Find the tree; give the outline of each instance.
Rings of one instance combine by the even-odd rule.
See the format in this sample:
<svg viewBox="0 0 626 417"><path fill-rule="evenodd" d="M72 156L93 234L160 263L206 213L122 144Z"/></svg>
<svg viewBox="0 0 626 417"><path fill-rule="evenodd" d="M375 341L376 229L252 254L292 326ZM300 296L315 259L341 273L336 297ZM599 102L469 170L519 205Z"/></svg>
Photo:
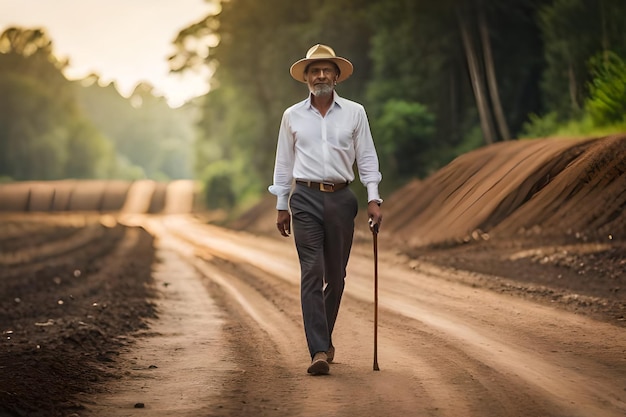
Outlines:
<svg viewBox="0 0 626 417"><path fill-rule="evenodd" d="M40 179L55 179L63 177L63 168L67 159L67 131L64 125L64 119L68 116L56 104L56 97L39 81L30 77L14 74L3 74L0 78L0 94L3 98L0 102L0 175L6 175L17 180Z"/></svg>
<svg viewBox="0 0 626 417"><path fill-rule="evenodd" d="M590 80L586 66L589 59L598 51L602 49L601 9L595 0L555 0L553 3L540 9L539 17L545 43L545 58L548 65L544 74L543 85L543 90L549 106L564 118L580 113L586 92L586 86Z"/></svg>
<svg viewBox="0 0 626 417"><path fill-rule="evenodd" d="M609 122L600 114L610 110L608 106L616 105L615 109L619 113L619 100L607 99L608 88L618 87L614 83L619 83L619 77L609 76L612 71L619 67L618 61L626 57L626 39L623 35L626 31L626 3L621 0L556 0L539 8L538 20L545 46L545 59L546 65L541 82L541 91L545 101L543 112L545 120L538 116L534 116L526 128L527 132L541 131L554 133L558 131L560 126L566 123L572 126L579 124L579 130L589 133L580 121L589 113L596 124L604 126ZM615 97L617 93L613 92L608 95Z"/></svg>
<svg viewBox="0 0 626 417"><path fill-rule="evenodd" d="M195 137L194 125L197 120L197 110L194 104L188 104L175 109L170 108L164 98L156 96L153 87L146 83L139 83L129 98L121 96L113 83L104 86L99 84L96 76L92 76L87 86L76 83L75 89L79 105L84 113L111 144L117 159L123 161L125 168L117 172L117 176L126 176L130 179L141 178L149 178L157 180L192 178L194 159L193 149Z"/></svg>
<svg viewBox="0 0 626 417"><path fill-rule="evenodd" d="M6 30L0 35L0 121L0 166L1 174L16 179L55 179L64 176L64 168L68 155L67 143L68 135L67 122L76 117L73 106L72 96L67 83L61 72L64 64L58 61L52 53L52 43L43 30L37 29L22 29L13 27Z"/></svg>
<svg viewBox="0 0 626 417"><path fill-rule="evenodd" d="M592 119L597 126L607 126L615 123L626 122L626 62L620 58L617 54L604 52L591 59L590 66L593 79L589 86L590 92L589 97L586 102L586 107Z"/></svg>
<svg viewBox="0 0 626 417"><path fill-rule="evenodd" d="M82 110L79 96L86 88L78 82L69 82L61 72L67 64L54 56L52 42L42 29L9 28L0 35L0 120L0 175L19 180L45 180L65 178L101 178L119 174L121 170L116 166L118 158L115 152L115 147ZM116 120L109 120L109 125L116 125Z"/></svg>
<svg viewBox="0 0 626 417"><path fill-rule="evenodd" d="M481 64L478 60L478 54L476 50L470 30L466 21L466 17L462 15L460 10L456 10L459 23L459 27L467 61L467 65L476 102L476 106L479 114L481 127L486 143L491 144L496 141L496 137L493 125L492 115L487 96L487 91L484 80L484 74Z"/></svg>
<svg viewBox="0 0 626 417"><path fill-rule="evenodd" d="M432 156L436 147L432 140L435 129L435 117L425 106L419 103L414 103L392 99L385 104L381 117L377 119L374 129L377 139L377 145L381 162L381 167L384 172L395 172L393 180L397 180L400 184L416 176L425 176L431 173L434 168Z"/></svg>
<svg viewBox="0 0 626 417"><path fill-rule="evenodd" d="M511 138L506 118L504 114L503 108L501 103L499 90L492 51L490 36L484 9L481 7L478 11L478 23L485 67L485 75L492 104L495 121L502 140L508 140Z"/></svg>
<svg viewBox="0 0 626 417"><path fill-rule="evenodd" d="M67 147L68 156L64 168L64 176L67 177L80 179L101 178L110 178L115 171L114 162L114 148L111 142L107 140L97 128L91 123L85 119L74 122L69 128Z"/></svg>

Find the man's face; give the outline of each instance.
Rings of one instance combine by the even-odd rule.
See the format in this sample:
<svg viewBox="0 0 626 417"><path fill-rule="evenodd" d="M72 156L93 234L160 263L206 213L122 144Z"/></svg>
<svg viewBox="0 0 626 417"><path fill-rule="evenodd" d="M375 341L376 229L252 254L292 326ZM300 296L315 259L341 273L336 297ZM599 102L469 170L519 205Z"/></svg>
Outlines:
<svg viewBox="0 0 626 417"><path fill-rule="evenodd" d="M334 88L337 79L339 75L336 67L334 63L330 61L315 61L309 65L306 71L305 76L309 90L316 96L330 95Z"/></svg>

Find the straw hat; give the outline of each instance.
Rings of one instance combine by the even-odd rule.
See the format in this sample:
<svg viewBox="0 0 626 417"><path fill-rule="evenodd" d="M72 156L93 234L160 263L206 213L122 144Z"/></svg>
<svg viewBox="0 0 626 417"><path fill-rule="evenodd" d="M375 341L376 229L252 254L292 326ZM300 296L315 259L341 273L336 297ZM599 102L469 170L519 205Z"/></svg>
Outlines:
<svg viewBox="0 0 626 417"><path fill-rule="evenodd" d="M305 83L304 72L306 67L313 61L325 60L334 62L338 66L340 73L337 82L340 82L348 78L353 73L353 66L350 61L341 57L337 57L333 49L327 45L317 44L309 49L306 54L306 58L300 59L291 66L290 71L291 76L296 80Z"/></svg>

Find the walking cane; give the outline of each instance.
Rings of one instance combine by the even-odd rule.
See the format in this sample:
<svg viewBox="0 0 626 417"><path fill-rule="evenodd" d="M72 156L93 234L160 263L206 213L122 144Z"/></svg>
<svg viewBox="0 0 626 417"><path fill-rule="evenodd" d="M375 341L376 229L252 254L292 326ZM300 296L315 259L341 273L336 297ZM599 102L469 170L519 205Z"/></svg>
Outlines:
<svg viewBox="0 0 626 417"><path fill-rule="evenodd" d="M377 340L378 318L378 256L377 239L379 224L374 224L371 228L373 236L374 265L374 309L375 307L374 316L374 348L373 371L380 371L377 356ZM370 220L370 226L371 224L371 218Z"/></svg>

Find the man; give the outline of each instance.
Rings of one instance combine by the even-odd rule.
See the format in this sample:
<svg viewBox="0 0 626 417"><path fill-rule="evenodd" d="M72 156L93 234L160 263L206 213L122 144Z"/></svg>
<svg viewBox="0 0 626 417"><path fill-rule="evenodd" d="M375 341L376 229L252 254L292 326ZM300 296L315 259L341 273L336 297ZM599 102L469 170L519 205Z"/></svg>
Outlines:
<svg viewBox="0 0 626 417"><path fill-rule="evenodd" d="M353 166L356 161L360 180L367 189L370 226L378 228L382 220L378 187L382 177L379 171L378 159L364 108L359 104L340 97L335 91L336 84L348 78L353 73L353 66L347 59L336 56L334 50L328 46L319 44L309 49L305 57L292 65L289 72L293 78L308 85L309 97L284 111L279 131L273 182L268 191L277 196L277 227L282 236L289 236L293 219L294 237L301 268L301 299L303 319L308 347L312 360L307 372L316 375L329 373L329 362L333 361L335 350L332 341L332 334L339 309L354 232L354 219L358 210L357 199L348 184L354 180Z"/></svg>

